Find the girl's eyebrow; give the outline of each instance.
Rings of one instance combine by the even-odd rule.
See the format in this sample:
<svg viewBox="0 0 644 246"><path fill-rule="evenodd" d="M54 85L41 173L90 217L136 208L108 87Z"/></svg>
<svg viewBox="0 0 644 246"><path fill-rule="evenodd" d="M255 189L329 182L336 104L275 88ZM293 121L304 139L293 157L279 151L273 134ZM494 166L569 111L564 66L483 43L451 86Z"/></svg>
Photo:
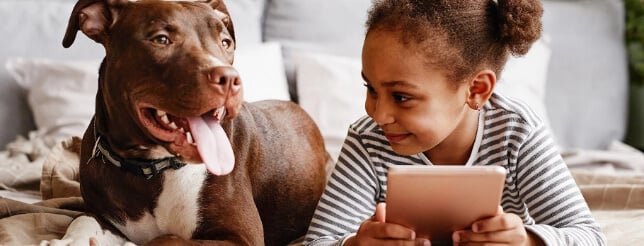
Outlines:
<svg viewBox="0 0 644 246"><path fill-rule="evenodd" d="M404 81L388 81L390 82L385 82L381 85L384 87L389 87L389 88L398 86L403 87L414 89L417 89L418 87L417 85ZM363 72L361 72L361 76L364 81L368 83L370 83L370 82L366 77Z"/></svg>
<svg viewBox="0 0 644 246"><path fill-rule="evenodd" d="M417 89L418 87L417 85L404 81L391 81L389 82L385 82L381 85L384 87L390 87L388 88L397 87L402 87L412 89Z"/></svg>

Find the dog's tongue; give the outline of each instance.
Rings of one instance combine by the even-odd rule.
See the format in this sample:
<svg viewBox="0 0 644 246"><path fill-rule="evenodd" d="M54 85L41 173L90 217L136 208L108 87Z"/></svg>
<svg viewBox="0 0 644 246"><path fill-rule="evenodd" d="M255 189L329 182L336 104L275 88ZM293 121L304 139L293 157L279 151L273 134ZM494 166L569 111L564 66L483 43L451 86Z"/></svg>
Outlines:
<svg viewBox="0 0 644 246"><path fill-rule="evenodd" d="M233 151L230 142L221 125L212 117L191 117L193 118L188 118L190 129L194 138L199 153L208 170L215 175L225 175L229 173L233 170L235 159Z"/></svg>

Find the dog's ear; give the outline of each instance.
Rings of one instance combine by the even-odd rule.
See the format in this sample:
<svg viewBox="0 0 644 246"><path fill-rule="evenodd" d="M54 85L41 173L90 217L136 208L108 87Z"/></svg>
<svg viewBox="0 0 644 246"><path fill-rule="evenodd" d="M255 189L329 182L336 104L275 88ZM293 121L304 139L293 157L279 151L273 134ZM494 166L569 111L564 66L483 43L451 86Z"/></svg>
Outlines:
<svg viewBox="0 0 644 246"><path fill-rule="evenodd" d="M124 5L127 4L128 0L79 0L74 7L71 14L63 41L63 46L66 48L70 47L73 43L76 37L77 31L80 30L90 38L102 44L106 37L108 28L114 23L118 15L118 9Z"/></svg>
<svg viewBox="0 0 644 246"><path fill-rule="evenodd" d="M232 20L223 0L208 0L207 3L208 4L216 11L218 11L218 14L222 14L223 15L222 19L227 29L234 41L236 41Z"/></svg>

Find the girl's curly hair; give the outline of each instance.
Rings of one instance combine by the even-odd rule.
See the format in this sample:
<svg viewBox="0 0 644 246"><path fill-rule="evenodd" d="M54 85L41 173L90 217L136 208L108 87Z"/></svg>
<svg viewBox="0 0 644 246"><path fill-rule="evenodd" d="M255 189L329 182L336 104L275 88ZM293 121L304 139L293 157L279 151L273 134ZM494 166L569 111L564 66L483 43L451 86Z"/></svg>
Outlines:
<svg viewBox="0 0 644 246"><path fill-rule="evenodd" d="M367 23L367 35L374 30L392 31L398 33L404 45L414 45L425 52L428 62L443 68L450 79L454 81L461 81L481 68L490 68L499 75L510 54L517 56L525 55L533 43L540 37L542 29L541 18L543 10L540 0L375 0L373 5L369 12Z"/></svg>

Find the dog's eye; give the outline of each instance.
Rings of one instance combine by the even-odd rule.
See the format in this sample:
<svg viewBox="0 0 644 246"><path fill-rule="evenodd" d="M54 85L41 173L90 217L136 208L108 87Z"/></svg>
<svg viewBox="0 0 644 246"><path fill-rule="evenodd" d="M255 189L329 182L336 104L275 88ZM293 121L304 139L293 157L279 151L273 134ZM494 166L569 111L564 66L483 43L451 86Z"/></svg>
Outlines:
<svg viewBox="0 0 644 246"><path fill-rule="evenodd" d="M166 45L171 44L171 42L168 36L164 35L158 35L154 37L152 41L158 44L161 44Z"/></svg>
<svg viewBox="0 0 644 246"><path fill-rule="evenodd" d="M224 49L228 49L230 48L232 44L232 40L228 39L223 39L222 42L222 46Z"/></svg>

